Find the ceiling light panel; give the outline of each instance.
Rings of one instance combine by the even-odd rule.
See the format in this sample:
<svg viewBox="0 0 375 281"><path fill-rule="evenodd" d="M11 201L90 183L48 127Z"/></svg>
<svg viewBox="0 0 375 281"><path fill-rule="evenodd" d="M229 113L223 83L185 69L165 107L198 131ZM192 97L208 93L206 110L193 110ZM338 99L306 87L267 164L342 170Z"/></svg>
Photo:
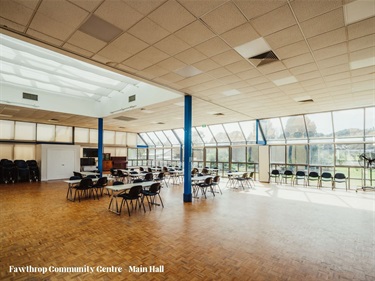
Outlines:
<svg viewBox="0 0 375 281"><path fill-rule="evenodd" d="M189 65L187 66L174 71L177 74L184 77L191 77L202 73L202 71L194 67L194 66Z"/></svg>
<svg viewBox="0 0 375 281"><path fill-rule="evenodd" d="M241 45L234 48L240 55L247 59L254 56L264 53L271 50L271 48L264 38L260 36L260 38L254 40Z"/></svg>
<svg viewBox="0 0 375 281"><path fill-rule="evenodd" d="M236 89L231 89L233 90L229 90L222 92L224 96L232 96L237 95L242 93L240 91Z"/></svg>
<svg viewBox="0 0 375 281"><path fill-rule="evenodd" d="M273 82L276 86L280 86L294 83L298 82L298 81L295 76L288 76L290 77L286 77L281 79L273 80Z"/></svg>
<svg viewBox="0 0 375 281"><path fill-rule="evenodd" d="M375 1L371 0L358 0L352 2L345 5L344 6L344 15L345 25L347 25L366 19L371 17L375 15Z"/></svg>

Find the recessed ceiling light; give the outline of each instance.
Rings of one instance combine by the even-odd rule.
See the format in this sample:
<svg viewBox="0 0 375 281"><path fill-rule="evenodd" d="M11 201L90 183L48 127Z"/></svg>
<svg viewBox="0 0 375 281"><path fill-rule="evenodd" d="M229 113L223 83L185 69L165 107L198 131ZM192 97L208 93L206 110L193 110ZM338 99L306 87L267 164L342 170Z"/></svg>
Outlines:
<svg viewBox="0 0 375 281"><path fill-rule="evenodd" d="M360 60L350 62L350 69L355 69L362 68L370 66L374 66L375 64L375 57L370 57L372 58L368 58Z"/></svg>
<svg viewBox="0 0 375 281"><path fill-rule="evenodd" d="M59 120L54 118L53 118L51 119L47 120L50 122L59 122Z"/></svg>
<svg viewBox="0 0 375 281"><path fill-rule="evenodd" d="M263 37L259 38L241 45L234 48L240 55L247 59L254 56L265 53L271 50L271 48L268 43L267 43Z"/></svg>
<svg viewBox="0 0 375 281"><path fill-rule="evenodd" d="M273 80L272 82L277 86L279 86L295 83L299 81L294 77L296 76L288 76L290 77L286 77L281 79Z"/></svg>
<svg viewBox="0 0 375 281"><path fill-rule="evenodd" d="M223 95L228 96L232 96L237 95L242 93L236 89L232 89L232 90L223 91L223 93L222 91Z"/></svg>
<svg viewBox="0 0 375 281"><path fill-rule="evenodd" d="M216 113L213 115L218 116L224 116L224 113Z"/></svg>
<svg viewBox="0 0 375 281"><path fill-rule="evenodd" d="M174 73L178 74L179 75L185 77L191 77L202 73L202 71L190 65L187 66L174 71Z"/></svg>
<svg viewBox="0 0 375 281"><path fill-rule="evenodd" d="M351 2L345 5L344 6L344 15L345 25L348 25L371 17L375 15L375 1L371 0L359 0Z"/></svg>
<svg viewBox="0 0 375 281"><path fill-rule="evenodd" d="M150 114L155 112L154 111L145 109L146 108L141 108L141 111L144 113Z"/></svg>

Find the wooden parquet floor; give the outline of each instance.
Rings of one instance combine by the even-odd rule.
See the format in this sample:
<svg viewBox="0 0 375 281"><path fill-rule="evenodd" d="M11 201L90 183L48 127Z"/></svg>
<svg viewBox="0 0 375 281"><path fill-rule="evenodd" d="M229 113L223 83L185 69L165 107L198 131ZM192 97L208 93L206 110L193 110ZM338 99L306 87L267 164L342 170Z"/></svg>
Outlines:
<svg viewBox="0 0 375 281"><path fill-rule="evenodd" d="M0 185L1 237L0 280L194 280L241 280L268 281L351 280L366 281L375 280L375 193L336 190L272 185L257 183L255 190L245 191L224 188L226 182L222 183L223 194L195 200L191 203L183 203L183 187L179 185L163 188L161 193L165 207L152 206L152 211L135 210L129 217L125 211L119 216L106 210L110 199L102 196L100 200L86 199L78 203L65 200L67 185L61 181L52 182L5 184ZM163 266L164 272L149 272L149 266ZM46 268L45 274L30 272L32 266L36 270ZM123 272L101 272L103 268L113 271L115 267L121 268ZM79 272L54 272L62 270L83 271ZM130 272L130 268L137 267L139 272ZM24 269L29 272L13 272ZM89 268L93 269L92 273L86 272Z"/></svg>

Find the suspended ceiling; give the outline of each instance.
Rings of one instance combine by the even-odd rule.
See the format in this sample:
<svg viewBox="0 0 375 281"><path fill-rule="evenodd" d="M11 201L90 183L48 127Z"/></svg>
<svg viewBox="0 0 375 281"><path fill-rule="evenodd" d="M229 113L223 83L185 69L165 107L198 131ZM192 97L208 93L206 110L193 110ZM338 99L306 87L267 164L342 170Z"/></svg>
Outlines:
<svg viewBox="0 0 375 281"><path fill-rule="evenodd" d="M183 127L183 94L193 95L193 125L212 124L351 108L375 105L375 1L363 0L293 0L231 0L200 1L184 0L157 0L149 1L127 0L120 1L40 0L1 0L0 5L0 23L2 33L58 52L129 77L141 82L159 86L176 94L174 98L163 101L153 98L153 92L147 93L148 105L129 108L125 103L119 107L128 109L104 116L105 129L138 132ZM24 120L45 123L57 118L59 124L89 127L96 127L96 118L65 112L63 108L57 112L35 107L0 102L0 118L5 119ZM117 100L109 96L105 102L119 108ZM113 118L120 116L136 119L125 121ZM103 103L100 95L96 100Z"/></svg>

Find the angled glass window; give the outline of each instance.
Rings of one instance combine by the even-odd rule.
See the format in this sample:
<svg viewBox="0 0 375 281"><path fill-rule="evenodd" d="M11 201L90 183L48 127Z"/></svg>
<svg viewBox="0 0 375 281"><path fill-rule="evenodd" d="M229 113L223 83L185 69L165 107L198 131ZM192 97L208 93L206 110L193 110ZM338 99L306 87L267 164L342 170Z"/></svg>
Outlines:
<svg viewBox="0 0 375 281"><path fill-rule="evenodd" d="M281 124L280 118L272 118L274 119L270 119L260 120L260 124L262 128L265 137L268 143L285 143L285 140L283 130Z"/></svg>
<svg viewBox="0 0 375 281"><path fill-rule="evenodd" d="M215 162L216 164L216 157L217 151L216 153L216 148L206 148L205 152L206 154L206 163L209 162Z"/></svg>
<svg viewBox="0 0 375 281"><path fill-rule="evenodd" d="M156 149L155 148L151 148L151 150L149 147L148 152L148 159L152 161L152 164L150 165L154 166L156 165L155 162L156 164L155 159L155 155L156 151L155 151Z"/></svg>
<svg viewBox="0 0 375 281"><path fill-rule="evenodd" d="M235 122L237 123L231 123L223 124L224 127L232 144L235 143L245 143L245 139L242 131L240 127L239 123Z"/></svg>
<svg viewBox="0 0 375 281"><path fill-rule="evenodd" d="M323 141L324 139L327 141L332 141L333 139L333 135L332 120L330 111L325 113L310 114L306 115L305 114L305 119L309 140L314 139L319 141Z"/></svg>
<svg viewBox="0 0 375 281"><path fill-rule="evenodd" d="M147 149L143 148L142 149L140 148L138 149L137 150L137 155L138 159L143 159L141 160L147 159Z"/></svg>
<svg viewBox="0 0 375 281"><path fill-rule="evenodd" d="M232 147L232 157L231 162L246 162L246 147Z"/></svg>
<svg viewBox="0 0 375 281"><path fill-rule="evenodd" d="M146 134L148 133L141 133L139 134L141 138L142 138L146 145L150 146L154 146L156 145L152 142L151 138ZM138 145L138 141L137 139L137 143ZM139 141L141 141L140 139Z"/></svg>
<svg viewBox="0 0 375 281"><path fill-rule="evenodd" d="M180 161L181 159L181 152L180 148L172 148L172 160L176 160Z"/></svg>
<svg viewBox="0 0 375 281"><path fill-rule="evenodd" d="M295 116L285 117L281 118L281 120L283 127L286 140L289 142L299 140L297 141L301 141L305 140L307 143L307 134L303 116L299 115L300 116Z"/></svg>
<svg viewBox="0 0 375 281"><path fill-rule="evenodd" d="M218 162L229 162L229 147L220 147L222 148L218 148L217 155L218 153Z"/></svg>
<svg viewBox="0 0 375 281"><path fill-rule="evenodd" d="M242 130L245 137L247 143L256 143L256 121L247 121L243 122L240 122L239 124Z"/></svg>
<svg viewBox="0 0 375 281"><path fill-rule="evenodd" d="M356 109L352 110L334 111L333 114L333 119L334 123L335 137L337 141L363 141L364 135L364 113L363 109Z"/></svg>
<svg viewBox="0 0 375 281"><path fill-rule="evenodd" d="M270 146L270 163L277 164L285 164L285 151L286 147L284 146Z"/></svg>
<svg viewBox="0 0 375 281"><path fill-rule="evenodd" d="M157 136L164 146L171 146L171 143L170 142L163 132L164 131L159 131L155 132L156 135Z"/></svg>
<svg viewBox="0 0 375 281"><path fill-rule="evenodd" d="M193 145L198 145L202 146L203 144L203 142L196 129L195 128L194 126L192 129L192 141Z"/></svg>
<svg viewBox="0 0 375 281"><path fill-rule="evenodd" d="M254 145L247 147L247 162L252 163L258 163L259 161L259 146L255 145Z"/></svg>
<svg viewBox="0 0 375 281"><path fill-rule="evenodd" d="M368 142L375 142L375 107L370 107L372 108L365 108L365 141Z"/></svg>
<svg viewBox="0 0 375 281"><path fill-rule="evenodd" d="M203 161L203 149L193 149L192 151L192 155L193 161Z"/></svg>
<svg viewBox="0 0 375 281"><path fill-rule="evenodd" d="M309 160L310 165L325 166L333 166L334 164L334 148L333 144L312 144L314 145L310 145L309 157L310 162Z"/></svg>
<svg viewBox="0 0 375 281"><path fill-rule="evenodd" d="M220 145L228 145L230 142L228 137L224 129L223 125L219 124L220 125L210 125L209 128L211 131L219 146Z"/></svg>
<svg viewBox="0 0 375 281"><path fill-rule="evenodd" d="M128 148L128 159L131 160L136 160L137 158L137 149L135 148Z"/></svg>
<svg viewBox="0 0 375 281"><path fill-rule="evenodd" d="M365 152L364 151L364 144L337 144L336 147L336 165L341 166L347 165L350 166L358 166L363 163L359 160L359 155L360 155Z"/></svg>
<svg viewBox="0 0 375 281"><path fill-rule="evenodd" d="M308 146L306 145L288 145L287 148L287 164L304 164L304 165L308 164Z"/></svg>
<svg viewBox="0 0 375 281"><path fill-rule="evenodd" d="M173 130L181 144L184 144L184 129L175 129Z"/></svg>
<svg viewBox="0 0 375 281"><path fill-rule="evenodd" d="M155 150L156 156L156 162L158 166L163 166L164 164L163 165L164 154L163 149L157 149Z"/></svg>
<svg viewBox="0 0 375 281"><path fill-rule="evenodd" d="M198 127L195 127L195 128L198 132L203 141L204 144L209 145L216 145L216 142L208 127L207 126L203 127L202 126Z"/></svg>
<svg viewBox="0 0 375 281"><path fill-rule="evenodd" d="M170 142L171 142L172 146L179 146L180 144L177 138L173 132L171 131L173 130L167 130L163 131L166 136Z"/></svg>
<svg viewBox="0 0 375 281"><path fill-rule="evenodd" d="M154 132L148 132L147 134L150 138L151 140L155 145L156 146L158 147L163 146L162 142L160 141Z"/></svg>

